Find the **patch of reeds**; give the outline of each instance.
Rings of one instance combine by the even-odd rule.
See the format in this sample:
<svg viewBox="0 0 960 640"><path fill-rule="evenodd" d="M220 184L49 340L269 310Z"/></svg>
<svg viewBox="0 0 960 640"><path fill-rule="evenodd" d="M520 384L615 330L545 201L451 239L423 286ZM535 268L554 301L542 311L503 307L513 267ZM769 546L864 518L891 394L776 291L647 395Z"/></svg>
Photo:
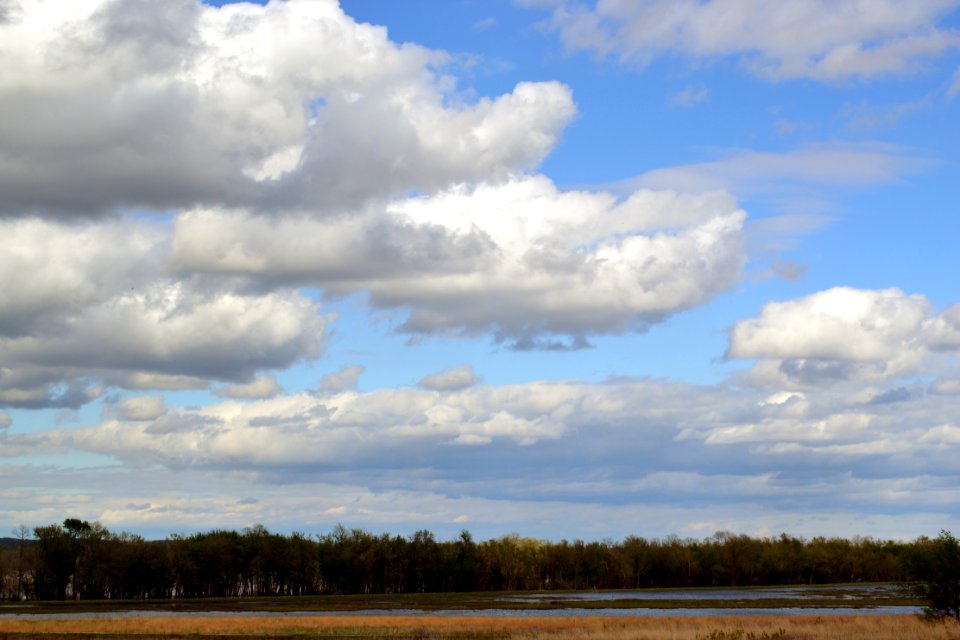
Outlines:
<svg viewBox="0 0 960 640"><path fill-rule="evenodd" d="M0 621L0 634L58 635L108 636L118 638L213 636L260 637L295 636L322 638L407 638L422 640L445 638L543 640L800 640L960 640L960 626L955 623L932 623L915 616L842 616L820 617L808 616L652 617L556 617L404 616L198 616L176 617L136 617L63 620L23 619Z"/></svg>

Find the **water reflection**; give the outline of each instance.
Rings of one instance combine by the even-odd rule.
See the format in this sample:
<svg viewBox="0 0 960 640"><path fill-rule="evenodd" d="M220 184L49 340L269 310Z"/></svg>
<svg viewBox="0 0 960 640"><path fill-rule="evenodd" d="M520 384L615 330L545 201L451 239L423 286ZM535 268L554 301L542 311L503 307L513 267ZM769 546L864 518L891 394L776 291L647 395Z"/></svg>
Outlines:
<svg viewBox="0 0 960 640"><path fill-rule="evenodd" d="M511 609L493 609L471 610L455 609L427 611L403 609L371 609L352 611L242 611L215 611L193 612L131 610L106 612L42 613L38 614L20 613L14 614L6 613L0 614L0 621L24 619L61 620L173 617L225 617L248 616L284 617L299 616L432 616L553 618L563 617L691 617L734 616L853 616L876 615L912 615L921 613L921 607L905 606L878 606L862 608L842 607L724 608L576 608L521 610Z"/></svg>
<svg viewBox="0 0 960 640"><path fill-rule="evenodd" d="M895 585L858 585L851 586L769 587L750 589L681 589L591 592L546 592L511 594L486 599L473 605L486 608L423 610L396 608L384 601L385 607L348 611L314 610L292 611L202 611L122 610L93 612L29 613L35 605L29 603L0 605L0 620L23 619L42 619L59 620L154 617L225 616L322 616L337 615L390 616L551 617L593 617L628 616L647 617L774 616L815 616L910 615L922 613L922 607L896 605L856 606L856 602L892 599L902 596L902 589ZM710 602L727 601L731 603L758 602L771 600L808 601L850 602L852 606L800 606L774 607L754 606L661 608L642 604L666 601ZM626 607L611 606L599 608L570 606L579 603L602 602L633 603ZM528 609L498 608L497 604L522 603L544 608ZM550 608L551 603L557 603L558 607Z"/></svg>
<svg viewBox="0 0 960 640"><path fill-rule="evenodd" d="M650 601L694 601L717 600L746 601L780 599L778 600L804 600L829 598L841 601L847 601L863 599L894 598L902 595L902 587L895 585L857 585L831 586L767 587L736 589L728 588L706 589L660 589L621 591L583 592L544 592L516 594L502 598L501 601L536 603L556 601L629 601L633 600Z"/></svg>

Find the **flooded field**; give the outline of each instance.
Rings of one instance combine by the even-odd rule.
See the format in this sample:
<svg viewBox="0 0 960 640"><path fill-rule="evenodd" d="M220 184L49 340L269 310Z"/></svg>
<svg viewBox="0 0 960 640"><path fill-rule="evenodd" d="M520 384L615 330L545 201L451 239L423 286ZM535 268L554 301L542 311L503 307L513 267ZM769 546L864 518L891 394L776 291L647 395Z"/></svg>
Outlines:
<svg viewBox="0 0 960 640"><path fill-rule="evenodd" d="M829 599L846 602L872 600L901 599L904 593L904 588L898 585L883 584L875 585L786 586L780 587L695 589L649 589L630 591L541 592L513 594L504 598L524 602L576 601L589 602L620 601L636 600L641 601L684 601L697 602L717 600L744 601L769 600L790 600L805 601Z"/></svg>
<svg viewBox="0 0 960 640"><path fill-rule="evenodd" d="M249 615L291 617L328 616L413 616L522 617L531 618L640 616L645 617L903 615L921 613L922 607L901 587L894 584L729 589L697 589L469 594L417 594L397 596L361 596L294 598L270 598L193 601L21 603L0 605L0 625L5 620L81 620L88 619L209 616L228 617Z"/></svg>

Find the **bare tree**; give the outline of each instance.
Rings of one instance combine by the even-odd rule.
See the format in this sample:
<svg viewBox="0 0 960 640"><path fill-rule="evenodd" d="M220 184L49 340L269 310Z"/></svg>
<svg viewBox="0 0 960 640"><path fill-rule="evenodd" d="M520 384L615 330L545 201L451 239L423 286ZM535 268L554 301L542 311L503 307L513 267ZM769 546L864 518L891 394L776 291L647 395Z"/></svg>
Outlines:
<svg viewBox="0 0 960 640"><path fill-rule="evenodd" d="M30 537L30 529L22 523L11 531L18 542L16 573L16 593L15 598L18 600L26 599L28 595L27 590L28 563L27 552L27 541Z"/></svg>

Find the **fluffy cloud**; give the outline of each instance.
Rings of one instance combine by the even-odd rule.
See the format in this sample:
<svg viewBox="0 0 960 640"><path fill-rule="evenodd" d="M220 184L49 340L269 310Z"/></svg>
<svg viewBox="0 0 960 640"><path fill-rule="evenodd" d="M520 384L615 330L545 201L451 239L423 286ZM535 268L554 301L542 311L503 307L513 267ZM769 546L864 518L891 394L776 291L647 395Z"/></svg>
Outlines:
<svg viewBox="0 0 960 640"><path fill-rule="evenodd" d="M352 21L333 0L230 4L217 8L189 0L154 3L137 1L45 2L30 0L0 22L0 57L8 62L0 72L0 168L1 214L95 215L119 208L144 207L161 211L200 203L240 205L272 210L308 206L319 212L341 212L374 198L420 190L425 192L465 180L503 176L535 166L548 153L575 112L569 88L557 83L522 83L503 97L466 102L456 92L451 79L438 73L447 55L389 41L385 29Z"/></svg>
<svg viewBox="0 0 960 640"><path fill-rule="evenodd" d="M737 322L731 333L727 358L760 360L753 372L755 379L777 380L781 383L811 383L852 379L881 381L913 373L932 352L956 351L960 346L960 312L955 304L938 315L933 310L930 301L921 294L907 295L898 289L870 290L838 287L793 300L767 303L758 317Z"/></svg>
<svg viewBox="0 0 960 640"><path fill-rule="evenodd" d="M945 395L960 395L960 379L950 379L938 378L931 386L931 392L936 394Z"/></svg>
<svg viewBox="0 0 960 640"><path fill-rule="evenodd" d="M438 373L426 376L418 382L418 386L427 389L438 391L459 390L467 388L477 383L477 377L472 367L468 365L463 365Z"/></svg>
<svg viewBox="0 0 960 640"><path fill-rule="evenodd" d="M261 375L249 382L229 385L214 390L213 393L218 396L232 398L240 398L263 399L272 397L282 392L282 388L277 381L276 377L272 375Z"/></svg>
<svg viewBox="0 0 960 640"><path fill-rule="evenodd" d="M491 332L520 346L550 335L572 336L574 346L589 334L619 332L648 325L682 309L698 305L739 281L742 266L741 229L745 217L730 197L721 193L690 195L640 189L622 202L605 193L560 191L543 176L530 176L501 183L459 187L434 195L394 201L382 212L330 222L302 217L273 221L241 211L195 210L177 219L172 246L172 260L180 269L218 275L245 276L259 281L313 284L334 293L367 290L375 307L410 309L402 330L413 333L449 332L474 334Z"/></svg>
<svg viewBox="0 0 960 640"><path fill-rule="evenodd" d="M331 519L399 528L429 517L432 522L450 521L464 513L479 527L495 527L501 520L476 505L487 502L544 516L560 504L604 510L626 503L642 510L662 508L669 521L704 504L723 505L752 520L774 518L777 530L823 532L824 522L803 513L882 513L894 507L932 515L947 513L956 499L956 449L960 427L947 420L954 399L913 390L893 411L868 399L897 388L878 388L858 404L838 388L771 394L723 386L692 386L659 381L623 379L599 384L565 382L473 387L442 392L413 388L313 395L304 393L243 402L227 401L201 408L173 409L153 420L108 419L96 427L57 430L30 436L4 435L4 453L66 448L112 456L125 464L110 467L110 474L157 464L184 477L206 477L205 487L243 482L218 494L197 497L212 516L196 526L243 517L280 523L290 516L263 510L255 500L238 504L236 496L262 496L269 503L277 484L291 513L316 503ZM131 496L109 503L112 521L193 522L187 505L134 481ZM440 518L433 508L447 503L452 513ZM86 481L91 491L111 480ZM36 478L22 490L36 491ZM667 525L660 523L653 530L661 535ZM270 512L276 519L256 516Z"/></svg>
<svg viewBox="0 0 960 640"><path fill-rule="evenodd" d="M324 392L334 392L345 391L357 388L360 375L365 371L364 365L344 365L338 371L325 375L321 381L320 386L320 390Z"/></svg>
<svg viewBox="0 0 960 640"><path fill-rule="evenodd" d="M146 421L155 420L167 413L167 409L164 396L140 396L131 398L123 402L119 408L118 415L121 420L130 421Z"/></svg>
<svg viewBox="0 0 960 640"><path fill-rule="evenodd" d="M117 223L83 226L57 225L37 219L0 221L3 241L0 251L0 334L7 336L23 335L38 326L49 326L52 318L73 314L92 306L102 305L114 296L125 291L136 291L148 285L156 273L156 263L163 234L151 226Z"/></svg>
<svg viewBox="0 0 960 640"><path fill-rule="evenodd" d="M417 450L437 451L453 444L480 445L502 438L524 446L561 436L572 402L579 403L573 386L542 384L442 394L412 389L380 390L362 394L350 391L320 396L301 394L245 403L225 402L200 409L178 411L176 428L171 428L171 416L161 416L153 423L119 419L92 429L59 432L51 437L53 441L130 460L148 459L174 466L225 467L236 466L249 468L318 465L326 467L352 468L389 459L408 459L415 464Z"/></svg>
<svg viewBox="0 0 960 640"><path fill-rule="evenodd" d="M684 456L696 450L697 469L704 473L739 473L739 462L710 454L709 448L764 443L766 455L782 456L791 445L825 449L848 446L847 457L894 443L903 444L926 434L928 442L944 429L940 411L951 399L918 393L903 398L896 414L890 414L884 404L867 400L856 404L840 391L786 392L765 396L718 387L697 387L643 380L622 380L608 383L544 382L438 391L410 388L314 395L303 393L247 402L227 401L199 408L173 410L145 420L145 414L124 412L96 427L50 432L34 440L34 444L64 445L110 455L129 461L147 460L175 467L257 470L301 469L304 474L350 468L354 474L373 468L416 469L427 460L433 471L455 484L501 472L514 461L525 457L539 460L544 469L596 468L598 455L609 473L631 475L639 461L661 471L685 469ZM475 463L461 469L456 461L470 458ZM449 445L473 445L459 454ZM772 468L792 473L776 459ZM919 446L913 443L897 456Z"/></svg>
<svg viewBox="0 0 960 640"><path fill-rule="evenodd" d="M184 375L174 375L152 372L141 371L127 374L113 378L114 382L128 389L143 390L167 390L206 389L209 385L209 380L199 377Z"/></svg>
<svg viewBox="0 0 960 640"><path fill-rule="evenodd" d="M569 89L558 83L520 83L509 95L465 101L439 70L446 55L389 41L384 29L354 22L331 0L233 4L217 9L190 0L156 3L90 1L81 3L26 2L0 25L0 56L15 62L0 69L0 216L0 376L0 406L75 408L100 396L109 385L141 390L209 387L212 382L234 383L215 392L228 397L266 397L280 390L257 374L319 356L324 325L316 305L295 287L318 286L328 295L367 292L373 307L408 312L400 330L414 334L491 335L518 348L583 348L591 335L628 332L703 303L739 281L743 259L740 244L744 215L728 195L639 190L622 201L608 194L559 190L545 177L526 174L552 147L575 111ZM141 206L165 212L171 217L150 222L128 211ZM125 217L94 218L121 208ZM84 221L50 221L80 215Z"/></svg>
<svg viewBox="0 0 960 640"><path fill-rule="evenodd" d="M960 304L953 304L927 324L926 342L930 348L937 351L950 351L960 349Z"/></svg>
<svg viewBox="0 0 960 640"><path fill-rule="evenodd" d="M852 0L782 1L772 5L754 0L712 0L706 3L693 0L614 0L594 3L560 0L545 2L530 0L526 3L553 6L551 27L559 32L566 47L575 50L587 49L643 65L657 57L673 53L701 57L734 56L755 73L772 78L808 77L827 81L913 71L928 60L960 46L960 34L954 29L936 26L954 10L957 4L949 0L920 0L906 5L895 0L880 0L866 4Z"/></svg>
<svg viewBox="0 0 960 640"><path fill-rule="evenodd" d="M12 419L9 414L4 412L0 412L0 429L5 429L10 427L12 423Z"/></svg>
<svg viewBox="0 0 960 640"><path fill-rule="evenodd" d="M912 347L922 322L930 314L930 303L921 295L908 296L896 289L870 291L839 287L791 301L767 303L758 318L738 322L732 333L729 357L750 358L763 357L861 361L887 360Z"/></svg>
<svg viewBox="0 0 960 640"><path fill-rule="evenodd" d="M100 395L103 383L138 388L194 387L212 380L242 380L263 369L280 368L320 354L324 324L315 303L288 288L260 294L236 290L222 284L180 279L166 271L164 252L166 232L150 225L117 220L78 227L30 219L12 219L0 222L0 333L0 405L27 407L57 406L76 407Z"/></svg>

